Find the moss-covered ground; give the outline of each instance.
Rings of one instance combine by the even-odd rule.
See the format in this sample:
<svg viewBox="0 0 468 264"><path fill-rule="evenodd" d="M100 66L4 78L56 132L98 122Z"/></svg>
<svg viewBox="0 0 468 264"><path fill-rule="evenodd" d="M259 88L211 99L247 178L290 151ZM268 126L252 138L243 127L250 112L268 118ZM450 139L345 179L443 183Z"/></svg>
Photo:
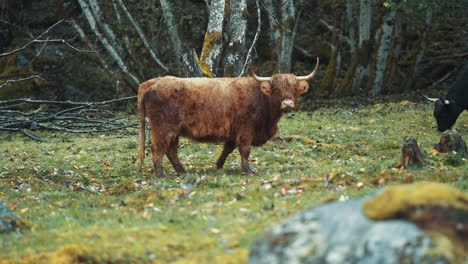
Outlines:
<svg viewBox="0 0 468 264"><path fill-rule="evenodd" d="M466 193L468 189L468 164L466 159L454 154L437 153L432 146L440 141L430 104L402 101L393 103L382 103L359 107L325 107L312 112L300 111L289 114L281 120L279 133L265 145L254 149L251 155L251 163L259 172L253 175L241 175L239 166L240 160L237 150L228 159L224 169L216 170L214 164L221 151L221 145L195 143L185 139L180 142L180 158L189 173L177 176L169 162L165 159L166 179L153 179L150 155L146 158L143 172L138 172L136 165L138 137L114 134L97 135L53 134L44 132L40 135L58 141L53 143L41 143L17 134L0 133L0 199L25 220L29 228L9 234L0 234L0 263L78 263L246 263L251 244L266 228L299 211L333 199L345 199L364 196L383 186L394 184L431 181L449 184ZM414 135L424 153L425 163L420 167L400 168L402 138ZM460 116L455 127L464 138L468 140L468 113Z"/></svg>

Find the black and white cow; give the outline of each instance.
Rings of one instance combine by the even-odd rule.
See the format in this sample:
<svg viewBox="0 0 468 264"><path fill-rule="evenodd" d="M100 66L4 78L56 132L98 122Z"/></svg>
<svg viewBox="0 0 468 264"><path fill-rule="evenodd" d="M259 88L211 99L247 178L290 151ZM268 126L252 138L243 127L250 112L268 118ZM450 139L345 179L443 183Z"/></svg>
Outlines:
<svg viewBox="0 0 468 264"><path fill-rule="evenodd" d="M430 98L424 95L423 96L428 100L435 103L434 111L434 115L437 122L437 126L438 130L442 132L446 130L451 128L455 123L458 117L463 111L468 110L468 70L464 70L461 77L450 88L445 98Z"/></svg>

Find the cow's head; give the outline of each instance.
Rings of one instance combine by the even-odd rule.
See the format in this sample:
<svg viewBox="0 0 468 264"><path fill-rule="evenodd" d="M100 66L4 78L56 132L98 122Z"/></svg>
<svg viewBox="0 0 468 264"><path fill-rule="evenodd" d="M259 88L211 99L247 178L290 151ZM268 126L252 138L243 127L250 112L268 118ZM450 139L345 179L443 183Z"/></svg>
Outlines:
<svg viewBox="0 0 468 264"><path fill-rule="evenodd" d="M442 132L449 129L453 126L456 121L459 114L460 114L457 106L455 101L451 100L447 100L440 98L430 98L424 95L423 95L428 101L435 102L434 112L433 113L437 123L437 127L440 132Z"/></svg>
<svg viewBox="0 0 468 264"><path fill-rule="evenodd" d="M266 95L270 97L274 101L279 103L281 111L288 112L295 108L296 101L298 97L302 95L308 91L309 86L307 81L315 76L318 70L319 62L318 58L314 69L309 75L305 76L296 76L292 74L276 74L271 77L258 77L252 70L251 74L256 80L260 82L260 87L262 92Z"/></svg>

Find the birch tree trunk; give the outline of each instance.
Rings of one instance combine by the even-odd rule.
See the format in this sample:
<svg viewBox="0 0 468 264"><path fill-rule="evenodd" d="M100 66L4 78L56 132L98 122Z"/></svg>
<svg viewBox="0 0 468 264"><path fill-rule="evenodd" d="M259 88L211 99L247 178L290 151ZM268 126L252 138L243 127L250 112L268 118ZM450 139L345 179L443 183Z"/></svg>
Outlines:
<svg viewBox="0 0 468 264"><path fill-rule="evenodd" d="M233 76L237 76L241 73L243 64L242 65L245 48L245 37L247 26L247 4L246 0L237 0L230 2L230 15L228 32L229 40L227 49L227 53L225 61L224 72L224 77Z"/></svg>
<svg viewBox="0 0 468 264"><path fill-rule="evenodd" d="M167 26L170 39L174 49L175 55L179 61L180 59L181 61L182 51L182 44L181 40L179 36L178 30L175 24L173 15L170 4L169 4L167 0L160 0L163 16Z"/></svg>
<svg viewBox="0 0 468 264"><path fill-rule="evenodd" d="M88 39L82 28L80 27L74 19L71 19L72 26L73 26L75 30L83 41L87 44L90 50L96 51L96 55L100 62L102 66L114 79L114 80L118 80L119 79L116 73L109 67L107 63L98 52L97 52L95 47Z"/></svg>
<svg viewBox="0 0 468 264"><path fill-rule="evenodd" d="M160 0L163 15L167 28L168 34L174 49L174 55L179 63L177 69L182 68L181 72L186 77L201 77L202 75L198 63L198 58L196 58L196 54L190 47L184 48L184 46L174 19L172 8L170 2L167 0Z"/></svg>
<svg viewBox="0 0 468 264"><path fill-rule="evenodd" d="M389 56L389 52L392 47L392 36L395 23L396 8L392 8L389 13L384 16L383 23L381 29L382 33L381 37L381 41L377 53L376 66L374 78L370 94L372 96L377 96L381 94L383 84L384 76L387 64L387 60Z"/></svg>
<svg viewBox="0 0 468 264"><path fill-rule="evenodd" d="M401 13L397 11L395 18L395 23L393 36L393 42L394 40L392 51L390 64L390 69L387 71L389 72L386 78L386 83L392 86L397 83L402 75L399 69L398 61L399 62L402 51L403 40L402 33L402 20Z"/></svg>
<svg viewBox="0 0 468 264"><path fill-rule="evenodd" d="M225 0L212 0L211 2L209 19L207 31L206 30L200 61L200 67L203 74L208 77L215 77L218 67L222 51L223 39L223 22L225 14Z"/></svg>
<svg viewBox="0 0 468 264"><path fill-rule="evenodd" d="M346 19L348 27L348 36L349 40L350 52L351 54L355 54L356 50L356 42L355 29L354 25L355 25L354 21L353 2L355 2L355 0L346 0Z"/></svg>
<svg viewBox="0 0 468 264"><path fill-rule="evenodd" d="M405 86L406 89L411 89L414 85L414 83L419 74L419 67L425 55L427 47L427 37L428 33L431 29L432 26L433 10L431 6L428 6L426 11L425 26L423 34L420 41L420 46L419 51L416 56L415 62L413 66L412 73Z"/></svg>
<svg viewBox="0 0 468 264"><path fill-rule="evenodd" d="M106 22L104 22L102 18L102 13L99 4L96 0L87 0L89 1L89 5L97 23L100 25L105 35L109 40L111 44L119 53L122 57L122 49L120 45L117 41L116 39L117 39L116 35Z"/></svg>
<svg viewBox="0 0 468 264"><path fill-rule="evenodd" d="M295 34L294 30L295 20L295 9L293 0L281 0L280 4L281 8L281 27L282 25L281 33L281 37L280 54L278 60L279 72L284 73L291 73L292 52L294 44Z"/></svg>
<svg viewBox="0 0 468 264"><path fill-rule="evenodd" d="M168 70L167 66L165 65L157 58L155 50L151 46L148 41L143 31L136 20L132 16L123 2L123 0L117 0L121 8L136 30L145 47L147 48L150 54L153 59L163 70L167 72Z"/></svg>
<svg viewBox="0 0 468 264"><path fill-rule="evenodd" d="M263 2L267 13L269 25L270 42L271 44L270 49L271 47L271 58L276 60L279 56L280 52L280 48L279 44L281 35L280 32L280 27L279 22L277 19L278 16L276 10L273 0L264 0Z"/></svg>
<svg viewBox="0 0 468 264"><path fill-rule="evenodd" d="M368 62L369 64L370 42L371 29L372 11L371 0L360 0L359 30L358 55L358 59L359 61L352 81L351 90L353 94L357 94L359 91L362 85L363 78L368 75L369 71Z"/></svg>
<svg viewBox="0 0 468 264"><path fill-rule="evenodd" d="M91 29L109 54L114 60L124 74L132 81L131 86L138 86L140 82L138 78L131 73L115 49L109 42L105 36L99 31L96 21L91 11L89 4L84 0L78 0L81 7Z"/></svg>

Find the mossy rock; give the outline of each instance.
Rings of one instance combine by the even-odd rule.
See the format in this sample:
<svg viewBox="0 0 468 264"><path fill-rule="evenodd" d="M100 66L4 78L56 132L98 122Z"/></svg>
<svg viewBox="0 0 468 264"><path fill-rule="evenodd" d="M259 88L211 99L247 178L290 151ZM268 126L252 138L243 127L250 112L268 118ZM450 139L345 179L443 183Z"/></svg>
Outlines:
<svg viewBox="0 0 468 264"><path fill-rule="evenodd" d="M388 187L374 197L364 202L363 208L365 215L374 220L394 220L403 219L414 223L429 234L434 245L432 252L436 255L444 251L447 259L460 260L466 255L465 249L468 248L468 204L468 195L465 193L451 186L439 183L418 183L418 184L394 186Z"/></svg>

